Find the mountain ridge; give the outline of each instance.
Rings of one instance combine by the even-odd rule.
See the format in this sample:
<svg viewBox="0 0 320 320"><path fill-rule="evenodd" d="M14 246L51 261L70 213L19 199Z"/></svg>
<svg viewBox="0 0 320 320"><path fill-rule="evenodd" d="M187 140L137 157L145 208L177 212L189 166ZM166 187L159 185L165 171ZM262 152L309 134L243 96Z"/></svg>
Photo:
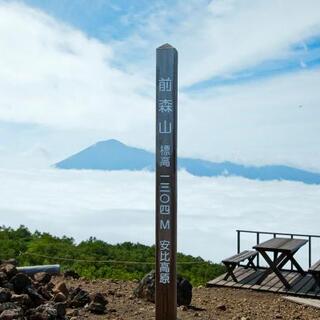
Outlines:
<svg viewBox="0 0 320 320"><path fill-rule="evenodd" d="M79 169L102 170L148 170L153 171L155 167L155 154L143 149L129 146L115 139L106 140L100 141L53 165L61 169ZM270 165L258 166L238 164L230 161L218 162L192 158L182 157L178 159L178 168L183 169L193 175L198 176L212 177L217 176L238 176L253 180L260 180L265 181L278 180L297 181L309 184L320 184L320 173L317 173L284 165Z"/></svg>

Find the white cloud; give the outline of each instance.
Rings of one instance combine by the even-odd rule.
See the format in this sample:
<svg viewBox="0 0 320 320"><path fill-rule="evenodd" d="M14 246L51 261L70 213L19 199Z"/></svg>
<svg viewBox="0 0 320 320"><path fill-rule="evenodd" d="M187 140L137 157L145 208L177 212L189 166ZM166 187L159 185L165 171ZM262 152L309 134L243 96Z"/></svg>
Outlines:
<svg viewBox="0 0 320 320"><path fill-rule="evenodd" d="M319 34L320 28L320 3L316 0L301 1L297 0L257 0L253 1L247 0L228 0L198 1L180 1L173 11L172 6L156 7L155 11L142 19L140 28L131 38L130 47L125 40L122 50L125 52L135 46L144 53L142 66L145 65L145 51L149 52L148 56L152 57L155 47L163 43L169 42L177 48L180 54L180 82L182 86L190 85L217 76L227 76L232 73L251 67L268 60L291 58L293 54L291 46L297 43L303 43L308 38ZM133 19L142 18L134 16Z"/></svg>
<svg viewBox="0 0 320 320"><path fill-rule="evenodd" d="M0 121L37 124L45 130L35 130L33 136L18 132L25 140L25 148L19 147L16 156L34 149L38 145L44 146L56 161L98 140L116 138L135 146L154 150L154 50L157 45L169 41L180 50L180 83L186 86L214 76L224 76L267 60L291 56L290 46L309 37L320 33L320 10L318 1L218 1L187 1L179 2L174 11L158 4L155 11L142 16L125 17L129 19L139 19L141 26L131 38L122 43L104 43L88 37L83 33L60 22L39 11L17 3L0 1ZM213 87L193 93L183 91L179 98L179 155L197 156L211 160L228 160L261 164L282 163L320 170L319 121L319 69L310 72L307 65L301 72L278 76L228 87ZM6 142L7 138L0 137L2 144L12 151L15 141ZM140 52L143 62L133 63L133 57ZM40 135L50 127L44 138Z"/></svg>
<svg viewBox="0 0 320 320"><path fill-rule="evenodd" d="M154 243L154 174L145 172L107 172L48 170L0 170L0 191L1 197L0 210L1 224L9 226L24 224L34 230L47 231L57 235L65 234L81 240L94 236L112 243L130 241L150 244ZM290 182L261 182L235 178L198 178L181 171L179 175L178 215L178 247L180 251L216 261L234 253L236 249L236 229L243 229L314 234L319 233L320 218L319 213L320 207L319 203L320 187ZM247 248L254 243L254 238L243 238L243 246ZM320 252L320 243L314 242L314 252Z"/></svg>
<svg viewBox="0 0 320 320"><path fill-rule="evenodd" d="M140 75L125 73L116 68L112 64L112 57L114 53L111 47L96 40L87 38L83 33L56 21L48 16L38 11L19 4L5 3L0 2L0 86L1 90L0 101L0 120L11 122L25 122L53 126L57 128L71 129L80 127L84 129L89 128L102 129L110 133L121 135L130 128L139 131L139 126L131 120L138 112L141 116L141 120L151 116L152 112L149 107L149 99L140 94L141 88L145 87L145 82Z"/></svg>
<svg viewBox="0 0 320 320"><path fill-rule="evenodd" d="M303 70L297 73L280 76L261 81L251 82L246 84L220 87L193 94L188 94L181 96L180 119L180 150L186 155L191 155L218 161L229 160L245 163L259 164L282 163L320 171L319 161L320 157L320 140L317 134L320 130L320 124L318 120L320 116L320 93L318 89L320 85L319 69L312 71Z"/></svg>
<svg viewBox="0 0 320 320"><path fill-rule="evenodd" d="M223 75L257 65L265 60L288 57L290 53L290 46L309 37L319 34L320 24L320 3L316 1L294 1L290 0L284 1L249 1L219 0L221 1L211 1L207 15L201 22L197 29L199 36L195 39L189 40L186 61L190 61L193 57L198 62L193 64L188 72L184 74L184 83L190 84L200 80L204 80L217 75ZM229 8L221 13L221 6ZM193 23L192 28L197 25Z"/></svg>

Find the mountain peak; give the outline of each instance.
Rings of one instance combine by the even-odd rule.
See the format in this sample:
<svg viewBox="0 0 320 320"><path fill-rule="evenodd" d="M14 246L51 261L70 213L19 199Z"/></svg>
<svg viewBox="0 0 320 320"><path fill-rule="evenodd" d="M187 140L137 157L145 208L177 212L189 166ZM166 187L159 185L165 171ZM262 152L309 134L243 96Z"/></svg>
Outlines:
<svg viewBox="0 0 320 320"><path fill-rule="evenodd" d="M54 165L57 167L65 169L80 169L103 170L134 170L153 169L154 158L153 154L142 149L135 148L127 145L115 139L110 139L108 140L103 140L98 142L62 161Z"/></svg>
<svg viewBox="0 0 320 320"><path fill-rule="evenodd" d="M123 143L118 140L114 139L108 139L110 140L105 140L99 141L95 144L98 145L104 145L108 146L106 145L111 146L109 145L118 146L126 146Z"/></svg>

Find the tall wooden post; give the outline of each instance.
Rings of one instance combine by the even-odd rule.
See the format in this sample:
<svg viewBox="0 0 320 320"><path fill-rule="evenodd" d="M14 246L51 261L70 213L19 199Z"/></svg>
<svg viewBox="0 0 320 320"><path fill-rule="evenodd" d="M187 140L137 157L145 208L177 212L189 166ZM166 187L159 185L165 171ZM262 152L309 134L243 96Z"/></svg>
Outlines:
<svg viewBox="0 0 320 320"><path fill-rule="evenodd" d="M156 69L156 180L156 320L176 320L177 312L177 290L176 267L177 235L177 176L176 174L177 164L177 75L178 55L177 50L167 43L157 48Z"/></svg>

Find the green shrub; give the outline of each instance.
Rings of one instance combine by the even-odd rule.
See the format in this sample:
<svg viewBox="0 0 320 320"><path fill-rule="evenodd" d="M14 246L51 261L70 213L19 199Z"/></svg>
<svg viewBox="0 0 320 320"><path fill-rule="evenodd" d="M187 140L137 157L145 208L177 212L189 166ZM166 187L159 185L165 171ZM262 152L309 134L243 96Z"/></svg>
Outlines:
<svg viewBox="0 0 320 320"><path fill-rule="evenodd" d="M16 229L3 226L0 229L0 259L16 258L20 265L60 264L63 270L71 269L76 271L82 276L93 279L98 278L107 278L125 280L141 279L145 274L154 269L155 253L155 247L143 245L138 243L125 242L121 244L112 245L100 240L93 238L76 244L73 238L53 236L47 233L42 233L38 231L32 233L24 225ZM202 285L226 271L221 264L217 264L204 260L200 257L195 257L178 253L177 259L178 263L177 271L181 275L185 277L194 285Z"/></svg>

